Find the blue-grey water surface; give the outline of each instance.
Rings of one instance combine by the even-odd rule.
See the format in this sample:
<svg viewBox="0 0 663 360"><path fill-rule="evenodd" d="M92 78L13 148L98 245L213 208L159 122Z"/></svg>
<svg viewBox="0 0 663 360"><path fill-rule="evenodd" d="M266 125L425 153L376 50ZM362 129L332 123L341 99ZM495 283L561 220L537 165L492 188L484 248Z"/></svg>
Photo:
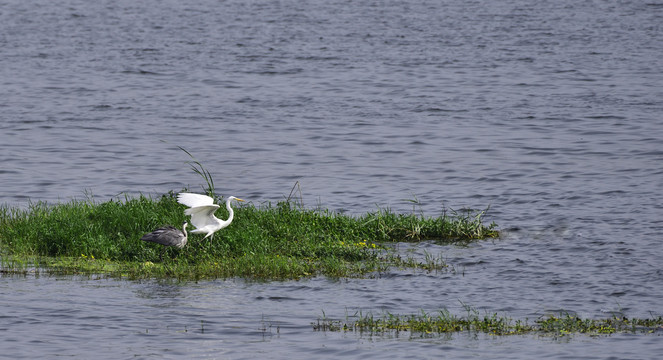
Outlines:
<svg viewBox="0 0 663 360"><path fill-rule="evenodd" d="M461 248L424 243L400 246L403 251L442 257L456 270L434 273L393 270L375 279L314 279L261 283L236 279L185 283L107 280L33 275L0 277L0 356L11 358L277 358L300 359L330 357L650 359L663 353L660 331L651 335L577 336L555 339L532 336L491 337L456 334L427 338L315 332L310 324L323 314L338 320L359 311L409 313L447 308L462 316L464 303L481 310L529 320L561 309L592 318L620 315L643 317L663 315L663 33L663 1L526 1L327 1L317 0L81 1L8 1L0 2L0 204L25 208L30 201L56 202L93 196L98 202L118 197L201 188L201 179L188 168L184 146L212 172L219 194L240 196L256 204L283 199L298 180L304 203L358 215L384 206L400 212L413 211L409 199L420 199L418 210L434 217L445 208L490 208L487 219L504 229L502 238Z"/></svg>

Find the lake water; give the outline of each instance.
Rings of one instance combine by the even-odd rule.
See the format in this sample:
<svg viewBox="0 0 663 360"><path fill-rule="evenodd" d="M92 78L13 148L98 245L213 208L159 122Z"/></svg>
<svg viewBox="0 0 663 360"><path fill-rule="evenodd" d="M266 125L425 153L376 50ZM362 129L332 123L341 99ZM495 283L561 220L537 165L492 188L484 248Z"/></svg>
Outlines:
<svg viewBox="0 0 663 360"><path fill-rule="evenodd" d="M58 1L8 1L0 3L0 204L24 207L31 201L59 202L92 196L100 202L119 196L201 189L201 179L188 168L184 146L212 172L219 194L240 196L256 204L284 199L298 180L304 203L358 215L385 206L400 212L413 211L409 198L421 201L416 210L434 217L445 208L490 208L487 219L504 229L502 238L461 248L426 243L401 246L401 250L443 257L457 271L430 273L394 270L376 279L326 279L257 283L237 279L186 283L108 280L52 276L0 277L0 358L59 357L94 358L278 358L345 357L649 359L663 354L661 334L566 338L449 336L420 338L317 332L310 325L323 315L341 320L357 311L408 313L446 308L462 316L464 303L486 312L531 319L563 309L592 319L620 313L630 317L663 316L663 48L663 3L659 1L321 1Z"/></svg>

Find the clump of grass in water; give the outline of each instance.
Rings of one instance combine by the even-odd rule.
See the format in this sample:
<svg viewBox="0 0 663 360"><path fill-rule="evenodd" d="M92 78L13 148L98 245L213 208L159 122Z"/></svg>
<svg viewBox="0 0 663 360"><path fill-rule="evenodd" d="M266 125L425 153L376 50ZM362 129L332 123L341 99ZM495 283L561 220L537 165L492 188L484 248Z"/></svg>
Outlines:
<svg viewBox="0 0 663 360"><path fill-rule="evenodd" d="M98 272L134 278L149 277L172 277L192 279L239 276L243 277L280 279L297 278L322 274L330 276L358 276L385 271L390 266L427 268L429 264L401 260L382 246L383 242L417 241L424 238L441 239L450 242L466 241L498 235L494 229L483 229L475 236L464 230L454 231L460 227L444 225L441 219L431 219L395 214L384 210L358 217L347 216L324 210L307 210L288 202L258 206L250 204L235 208L235 222L216 237L211 248L196 235L190 236L189 245L182 250L169 248L164 256L165 262L159 262L160 245L139 241L142 235L166 224L181 224L186 218L174 192L155 198L143 196L99 203L90 200L51 205L40 203L30 204L27 210L0 208L0 247L3 257L2 268L11 268L11 262L4 261L8 255L34 258L37 265L68 273L87 273ZM458 220L446 218L450 223L480 219L476 217ZM411 236L408 230L414 226L418 228L418 236ZM460 228L477 227L469 224ZM223 208L218 211L225 216Z"/></svg>
<svg viewBox="0 0 663 360"><path fill-rule="evenodd" d="M297 278L322 274L330 276L355 276L384 271L391 265L436 270L443 267L431 261L420 263L411 259L403 260L380 245L385 242L416 241L423 239L435 239L450 242L463 242L497 236L496 224L485 226L482 222L483 212L460 215L427 218L423 216L395 214L388 210L382 210L359 217L346 216L325 210L309 210L304 208L300 190L300 203L291 202L294 186L287 201L257 207L251 204L236 208L233 224L219 233L210 247L204 246L196 235L189 234L189 243L183 250L168 248L165 262L159 262L160 245L139 241L142 235L164 225L183 223L186 219L181 205L177 203L175 193L171 192L156 199L144 196L98 203L90 200L51 205L33 202L26 211L7 208L0 208L0 255L6 255L31 257L38 266L66 273L90 273L99 272L131 277L172 277L192 279L239 276L257 278ZM215 199L214 182L209 171L186 150L179 147L193 159L189 164L206 182L205 192ZM0 262L1 268L11 268L13 262L7 262L3 256ZM225 207L217 210L217 216L227 217Z"/></svg>
<svg viewBox="0 0 663 360"><path fill-rule="evenodd" d="M574 334L605 335L616 333L652 333L663 326L663 317L653 317L649 319L629 319L625 317L615 317L604 319L582 319L577 316L566 313L551 315L538 319L531 324L527 320L523 321L519 320L515 321L509 317L490 314L479 316L477 310L469 309L467 316L463 317L456 316L445 309L433 314L422 311L418 314L406 315L397 315L386 312L376 317L372 313L362 314L355 314L356 320L341 321L328 318L323 313L323 317L312 323L313 329L317 331L353 331L363 333L378 334L408 332L412 335L427 336L450 333L465 332L473 334L479 333L502 336L511 335L534 334L556 336L566 336Z"/></svg>

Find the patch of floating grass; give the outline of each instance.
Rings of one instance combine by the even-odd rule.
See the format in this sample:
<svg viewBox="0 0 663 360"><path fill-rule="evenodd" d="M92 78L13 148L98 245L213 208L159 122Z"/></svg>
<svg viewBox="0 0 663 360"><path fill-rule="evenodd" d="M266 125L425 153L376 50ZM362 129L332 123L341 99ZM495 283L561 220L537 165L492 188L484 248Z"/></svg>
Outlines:
<svg viewBox="0 0 663 360"><path fill-rule="evenodd" d="M603 319L583 319L575 315L564 313L550 315L537 319L532 323L527 320L515 320L506 316L499 316L495 313L481 316L475 311L468 311L468 316L457 316L446 310L441 310L436 313L427 313L423 311L417 314L405 315L397 315L385 312L375 317L372 313L364 314L360 313L353 316L354 320L349 317L344 321L329 319L323 312L323 317L312 323L313 329L317 331L350 331L375 335L398 334L405 331L412 336L429 336L437 334L457 333L464 332L472 334L482 334L503 336L508 335L536 334L560 337L575 334L584 334L594 336L618 333L652 333L663 328L663 317L653 317L649 319L631 319L624 317L615 317Z"/></svg>
<svg viewBox="0 0 663 360"><path fill-rule="evenodd" d="M322 275L335 277L362 276L386 271L391 266L437 271L446 267L443 261L431 257L422 262L409 258L404 259L383 244L391 242L433 240L449 243L460 243L497 236L496 224L483 225L484 212L455 213L434 218L411 214L398 214L383 209L361 216L349 216L325 210L310 210L290 201L257 206L250 204L236 208L233 224L218 233L210 247L208 242L201 242L202 235L189 234L189 244L183 249L167 248L163 263L159 259L160 245L141 241L141 236L163 225L180 224L186 220L183 206L177 203L174 192L155 198L143 196L97 203L90 199L60 204L33 203L25 210L4 207L0 208L0 270L24 272L29 261L33 266L59 273L84 274L98 273L131 278L158 277L173 277L183 279L242 277L264 279L286 279ZM224 218L226 209L217 210L217 216Z"/></svg>

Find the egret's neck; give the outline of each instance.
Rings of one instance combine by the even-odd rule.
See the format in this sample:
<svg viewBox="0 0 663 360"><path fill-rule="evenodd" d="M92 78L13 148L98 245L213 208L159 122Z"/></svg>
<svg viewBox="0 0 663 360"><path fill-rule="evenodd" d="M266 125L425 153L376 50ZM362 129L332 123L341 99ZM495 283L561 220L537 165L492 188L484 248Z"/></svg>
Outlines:
<svg viewBox="0 0 663 360"><path fill-rule="evenodd" d="M229 216L226 222L230 222L232 221L234 216L234 212L230 204L230 203L232 199L229 198L226 202L226 207L229 213Z"/></svg>

